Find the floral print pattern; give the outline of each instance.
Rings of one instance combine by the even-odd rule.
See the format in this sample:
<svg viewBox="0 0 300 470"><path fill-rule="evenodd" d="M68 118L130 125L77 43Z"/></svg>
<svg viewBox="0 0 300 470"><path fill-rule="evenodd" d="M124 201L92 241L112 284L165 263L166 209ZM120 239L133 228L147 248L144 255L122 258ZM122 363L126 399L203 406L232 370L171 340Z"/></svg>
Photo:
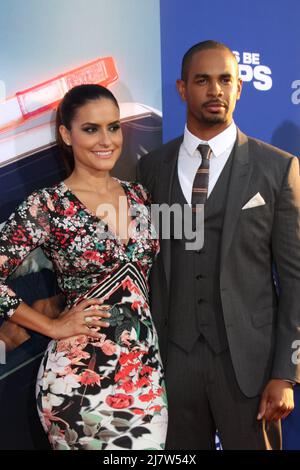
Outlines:
<svg viewBox="0 0 300 470"><path fill-rule="evenodd" d="M92 214L63 182L52 187L35 192L24 201L10 218L0 233L0 314L5 317L11 317L21 301L5 282L8 276L35 247L40 246L53 263L61 290L65 294L68 306L74 305L83 299L101 297L111 306L110 311L109 327L102 330L100 340L83 335L57 341L50 341L39 371L37 386L38 412L53 449L73 450L160 449L164 447L167 425L167 406L163 372L158 347L157 336L149 308L148 293L148 277L154 259L160 247L150 220L148 194L140 184L120 182L126 195L128 205L139 217L132 217L131 237L126 245L112 232L104 221Z"/></svg>

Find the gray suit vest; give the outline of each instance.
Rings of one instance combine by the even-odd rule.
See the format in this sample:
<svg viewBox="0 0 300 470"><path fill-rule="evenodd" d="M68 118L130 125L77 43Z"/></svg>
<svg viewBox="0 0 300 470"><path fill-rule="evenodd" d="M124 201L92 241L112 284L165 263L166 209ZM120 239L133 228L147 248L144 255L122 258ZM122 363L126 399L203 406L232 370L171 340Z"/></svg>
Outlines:
<svg viewBox="0 0 300 470"><path fill-rule="evenodd" d="M191 351L198 338L203 336L215 353L223 351L228 346L220 295L220 251L223 223L226 205L227 192L229 183L234 150L233 150L221 173L219 178L205 205L204 226L204 247L198 251L185 250L186 239L171 239L171 274L170 297L169 326L169 339L186 351ZM172 188L172 198L171 203L187 204L179 182L177 171L176 170Z"/></svg>

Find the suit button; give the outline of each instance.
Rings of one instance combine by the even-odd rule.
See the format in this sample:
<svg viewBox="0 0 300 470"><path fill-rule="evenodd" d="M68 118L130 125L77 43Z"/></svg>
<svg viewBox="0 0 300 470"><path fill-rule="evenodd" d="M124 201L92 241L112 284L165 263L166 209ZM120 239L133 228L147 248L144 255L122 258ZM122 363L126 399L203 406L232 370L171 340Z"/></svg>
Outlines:
<svg viewBox="0 0 300 470"><path fill-rule="evenodd" d="M203 279L204 277L202 274L198 274L196 277L197 280Z"/></svg>
<svg viewBox="0 0 300 470"><path fill-rule="evenodd" d="M199 299L198 300L198 304L200 305L203 301L203 299L201 298Z"/></svg>
<svg viewBox="0 0 300 470"><path fill-rule="evenodd" d="M164 326L167 326L168 324L168 319L165 319L164 324Z"/></svg>

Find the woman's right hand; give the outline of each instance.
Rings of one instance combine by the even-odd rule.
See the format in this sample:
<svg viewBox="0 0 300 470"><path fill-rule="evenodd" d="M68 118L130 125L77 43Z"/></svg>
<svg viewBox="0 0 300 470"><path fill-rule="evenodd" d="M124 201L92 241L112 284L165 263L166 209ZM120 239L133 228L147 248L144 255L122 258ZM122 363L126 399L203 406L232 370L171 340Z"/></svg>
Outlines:
<svg viewBox="0 0 300 470"><path fill-rule="evenodd" d="M99 328L108 328L109 323L101 320L110 317L111 315L108 311L111 307L108 305L104 305L104 299L85 299L75 306L67 310L64 310L62 314L57 318L52 320L52 324L50 337L54 339L63 339L74 336L80 335L84 335L98 339L102 336L99 332Z"/></svg>

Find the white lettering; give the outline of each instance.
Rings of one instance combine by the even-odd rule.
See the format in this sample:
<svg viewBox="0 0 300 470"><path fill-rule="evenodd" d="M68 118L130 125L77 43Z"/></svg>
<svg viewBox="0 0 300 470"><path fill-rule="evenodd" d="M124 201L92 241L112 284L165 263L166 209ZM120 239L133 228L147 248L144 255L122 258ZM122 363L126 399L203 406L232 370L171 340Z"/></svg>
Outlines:
<svg viewBox="0 0 300 470"><path fill-rule="evenodd" d="M240 55L238 51L232 51L235 56L238 63L240 62Z"/></svg>
<svg viewBox="0 0 300 470"><path fill-rule="evenodd" d="M249 65L240 64L239 67L239 75L241 79L245 82L250 82L253 78L253 70L251 66Z"/></svg>
<svg viewBox="0 0 300 470"><path fill-rule="evenodd" d="M266 91L271 89L273 84L272 77L272 72L269 67L264 65L260 65L261 61L260 53L256 52L250 52L246 51L242 52L237 51L233 51L239 65L239 75L241 79L245 82L252 82L254 87L258 90L262 91ZM295 99L294 94L292 99Z"/></svg>
<svg viewBox="0 0 300 470"><path fill-rule="evenodd" d="M244 52L243 55L243 63L246 64L251 64L252 62L252 53L248 52Z"/></svg>
<svg viewBox="0 0 300 470"><path fill-rule="evenodd" d="M254 78L256 79L253 83L254 87L258 90L265 91L270 90L272 87L272 79L270 75L272 73L269 67L261 65L254 67Z"/></svg>
<svg viewBox="0 0 300 470"><path fill-rule="evenodd" d="M131 457L115 456L111 454L109 456L105 456L103 460L103 464L108 465L126 465L131 467L132 468L136 465L138 457Z"/></svg>
<svg viewBox="0 0 300 470"><path fill-rule="evenodd" d="M253 65L259 65L260 63L260 54L258 53L253 53L252 56L252 61Z"/></svg>
<svg viewBox="0 0 300 470"><path fill-rule="evenodd" d="M248 64L259 65L260 63L260 54L258 53L244 52L243 55L243 62L244 64Z"/></svg>
<svg viewBox="0 0 300 470"><path fill-rule="evenodd" d="M296 90L292 93L291 98L292 103L296 105L300 104L300 80L294 80L292 84L292 88Z"/></svg>
<svg viewBox="0 0 300 470"><path fill-rule="evenodd" d="M300 363L300 340L295 340L292 344L292 349L296 349L297 350L293 352L292 357L292 363L295 365L299 365Z"/></svg>

